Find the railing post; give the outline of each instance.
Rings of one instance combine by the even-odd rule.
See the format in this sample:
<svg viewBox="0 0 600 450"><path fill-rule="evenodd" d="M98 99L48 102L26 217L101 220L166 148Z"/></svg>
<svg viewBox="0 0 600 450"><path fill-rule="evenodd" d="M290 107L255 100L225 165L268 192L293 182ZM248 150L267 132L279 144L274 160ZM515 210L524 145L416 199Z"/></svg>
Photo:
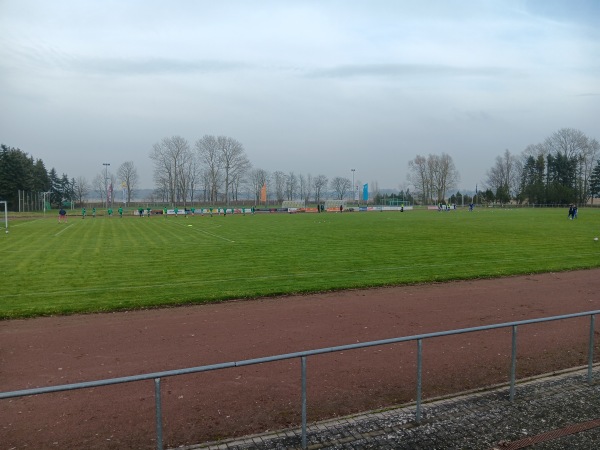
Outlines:
<svg viewBox="0 0 600 450"><path fill-rule="evenodd" d="M302 449L307 449L307 404L306 381L306 356L301 356L301 385L302 395L301 393L302 401L301 399L302 405Z"/></svg>
<svg viewBox="0 0 600 450"><path fill-rule="evenodd" d="M163 450L163 442L162 421L161 398L161 390L160 386L161 378L155 378L155 399L156 421L156 446L157 450Z"/></svg>
<svg viewBox="0 0 600 450"><path fill-rule="evenodd" d="M512 352L511 359L510 382L510 392L509 396L511 403L514 399L515 393L516 365L517 341L517 326L513 324L512 329Z"/></svg>
<svg viewBox="0 0 600 450"><path fill-rule="evenodd" d="M590 329L589 338L588 361L588 372L587 377L588 383L592 384L592 371L593 367L594 349L594 342L595 320L595 316L593 313L590 317Z"/></svg>
<svg viewBox="0 0 600 450"><path fill-rule="evenodd" d="M422 385L422 339L417 339L417 382L416 405L416 422L420 424L421 418L421 407Z"/></svg>

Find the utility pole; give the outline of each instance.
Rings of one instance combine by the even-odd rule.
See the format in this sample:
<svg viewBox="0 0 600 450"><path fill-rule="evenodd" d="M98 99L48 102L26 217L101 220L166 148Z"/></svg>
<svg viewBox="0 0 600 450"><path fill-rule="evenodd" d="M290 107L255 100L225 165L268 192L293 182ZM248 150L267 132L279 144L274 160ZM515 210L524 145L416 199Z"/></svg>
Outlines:
<svg viewBox="0 0 600 450"><path fill-rule="evenodd" d="M353 200L357 201L358 203L358 199L356 195L356 188L354 179L355 171L357 169L352 168L351 170L352 174L352 184Z"/></svg>

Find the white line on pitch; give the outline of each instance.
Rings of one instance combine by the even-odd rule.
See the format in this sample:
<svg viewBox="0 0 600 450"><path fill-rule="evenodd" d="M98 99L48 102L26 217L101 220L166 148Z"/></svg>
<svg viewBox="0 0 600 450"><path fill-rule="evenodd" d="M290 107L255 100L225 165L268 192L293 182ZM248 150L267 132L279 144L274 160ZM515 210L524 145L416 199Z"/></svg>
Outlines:
<svg viewBox="0 0 600 450"><path fill-rule="evenodd" d="M69 228L73 226L75 224L72 224L68 226L59 232L54 235L57 236L59 235L65 231Z"/></svg>

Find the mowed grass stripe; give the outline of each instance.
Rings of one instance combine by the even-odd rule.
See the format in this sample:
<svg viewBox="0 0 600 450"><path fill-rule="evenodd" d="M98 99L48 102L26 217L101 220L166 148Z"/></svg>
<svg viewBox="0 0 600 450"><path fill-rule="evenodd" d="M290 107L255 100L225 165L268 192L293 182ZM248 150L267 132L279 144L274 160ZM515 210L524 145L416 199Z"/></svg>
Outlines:
<svg viewBox="0 0 600 450"><path fill-rule="evenodd" d="M15 222L9 235L3 236L1 267L8 281L0 292L0 318L147 307L247 297L408 283L450 280L598 267L600 245L592 239L598 234L599 211L582 209L578 220L568 221L563 209L478 210L472 213L462 210L443 213L421 210L402 213L284 214L210 216L140 218L135 216L70 219L69 224L57 224L55 218L28 222Z"/></svg>

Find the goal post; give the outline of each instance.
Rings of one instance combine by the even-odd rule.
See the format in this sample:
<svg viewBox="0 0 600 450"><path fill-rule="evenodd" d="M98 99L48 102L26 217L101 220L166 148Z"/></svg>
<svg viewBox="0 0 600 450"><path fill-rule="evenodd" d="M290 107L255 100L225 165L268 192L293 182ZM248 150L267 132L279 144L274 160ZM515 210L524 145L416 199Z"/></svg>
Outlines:
<svg viewBox="0 0 600 450"><path fill-rule="evenodd" d="M4 217L5 229L8 234L8 220L7 205L7 201L0 201L0 204L3 204L4 208Z"/></svg>
<svg viewBox="0 0 600 450"><path fill-rule="evenodd" d="M325 200L325 204L324 205L326 210L331 211L336 210L334 211L339 211L341 207L345 209L346 205L346 200L332 199L328 199L330 200Z"/></svg>

